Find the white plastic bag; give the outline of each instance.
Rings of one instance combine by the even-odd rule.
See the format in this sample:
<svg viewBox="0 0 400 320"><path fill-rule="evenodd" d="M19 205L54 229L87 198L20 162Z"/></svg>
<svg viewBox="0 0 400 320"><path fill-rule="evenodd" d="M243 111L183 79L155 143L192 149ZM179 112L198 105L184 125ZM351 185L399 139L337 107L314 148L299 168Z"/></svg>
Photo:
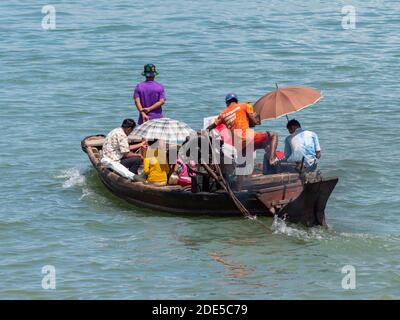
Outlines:
<svg viewBox="0 0 400 320"><path fill-rule="evenodd" d="M109 168L116 172L123 177L124 177L130 180L134 180L135 175L133 172L129 171L129 169L122 165L120 162L114 161L106 157L103 157L101 161L102 164L108 168Z"/></svg>

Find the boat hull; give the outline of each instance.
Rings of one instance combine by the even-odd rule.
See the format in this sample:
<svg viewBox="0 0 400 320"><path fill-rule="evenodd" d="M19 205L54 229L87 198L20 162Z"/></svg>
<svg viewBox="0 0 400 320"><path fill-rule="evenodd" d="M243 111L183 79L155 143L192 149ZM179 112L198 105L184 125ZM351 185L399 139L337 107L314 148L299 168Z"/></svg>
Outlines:
<svg viewBox="0 0 400 320"><path fill-rule="evenodd" d="M322 178L311 180L298 174L289 173L266 176L260 175L252 176L235 195L249 211L253 215L273 216L277 215L288 220L308 226L319 225L325 225L325 209L326 203L338 180L336 177L328 178ZM192 193L190 188L177 186L157 187L141 182L132 182L100 164L102 140L104 136L98 135L85 138L82 142L82 148L87 154L94 167L98 172L102 182L114 195L138 207L177 214L194 215L224 216L229 215L242 215L229 196L225 191Z"/></svg>

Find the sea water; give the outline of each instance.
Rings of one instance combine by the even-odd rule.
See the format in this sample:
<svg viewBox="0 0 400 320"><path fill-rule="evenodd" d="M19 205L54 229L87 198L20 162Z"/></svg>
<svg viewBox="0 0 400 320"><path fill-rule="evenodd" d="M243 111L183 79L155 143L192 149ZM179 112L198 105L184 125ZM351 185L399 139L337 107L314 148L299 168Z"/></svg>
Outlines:
<svg viewBox="0 0 400 320"><path fill-rule="evenodd" d="M394 0L338 1L216 1L151 0L91 1L51 1L45 9L45 1L0 1L0 178L0 298L43 299L105 298L138 299L309 299L400 299L400 224L399 114L400 3ZM155 63L160 74L158 80L165 85L167 102L163 108L166 116L184 121L195 129L201 128L204 117L216 115L223 107L226 93L233 91L244 101L253 101L278 86L305 85L322 90L325 98L313 106L294 115L306 129L314 131L319 135L322 151L320 167L324 174L339 176L339 182L329 201L326 211L329 228L307 228L268 218L258 218L263 224L241 218L188 217L136 208L115 197L105 188L80 147L80 140L91 134L106 133L118 126L124 118L138 116L132 100L133 87L142 79L141 72L145 63ZM279 133L281 151L286 134L285 118L264 122L257 130L270 130Z"/></svg>

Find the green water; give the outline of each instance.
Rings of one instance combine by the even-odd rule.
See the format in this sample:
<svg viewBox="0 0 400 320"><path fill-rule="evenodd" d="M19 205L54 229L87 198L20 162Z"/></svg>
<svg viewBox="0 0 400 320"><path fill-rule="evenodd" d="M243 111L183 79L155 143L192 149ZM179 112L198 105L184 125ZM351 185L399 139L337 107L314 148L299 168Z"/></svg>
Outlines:
<svg viewBox="0 0 400 320"><path fill-rule="evenodd" d="M398 1L200 1L52 1L57 13L55 30L44 31L41 27L43 2L30 1L1 1L0 6L0 151L0 298L43 299L119 299L303 299L396 299L400 297L399 137L399 91L400 25ZM318 133L323 150L321 168L326 175L337 175L341 179L327 206L328 230L317 228L308 229L265 218L260 219L268 228L241 218L208 218L182 217L132 207L113 196L103 186L80 147L80 140L87 135L109 132L126 117L138 117L131 99L133 86L142 79L140 73L144 63L156 63L167 92L166 113L168 117L180 119L197 129L201 127L203 117L216 114L222 107L225 94L233 90L244 100L254 101L276 85L307 85L323 90L325 98L315 106L296 114L304 127ZM351 4L356 8L356 30L342 29L342 6ZM343 290L341 270L347 264L356 268L356 290ZM42 266L51 265L56 268L56 290L42 289ZM280 135L280 149L286 133L284 118L263 123L259 130L271 129Z"/></svg>

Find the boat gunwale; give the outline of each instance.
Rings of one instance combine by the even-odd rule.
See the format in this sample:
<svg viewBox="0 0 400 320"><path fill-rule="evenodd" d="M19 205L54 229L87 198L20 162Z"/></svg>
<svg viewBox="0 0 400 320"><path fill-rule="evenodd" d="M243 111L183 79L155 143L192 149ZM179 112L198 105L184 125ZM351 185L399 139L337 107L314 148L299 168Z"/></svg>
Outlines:
<svg viewBox="0 0 400 320"><path fill-rule="evenodd" d="M87 154L92 164L99 173L102 180L109 180L116 184L125 186L135 190L143 190L153 191L161 193L184 193L191 192L189 187L175 186L155 186L141 182L134 182L117 174L112 170L102 165L99 158L95 156L94 148L98 152L100 152L100 147L92 145L86 145L86 141L91 138L104 137L104 135L92 135L94 136L89 136L83 139L81 144L83 149ZM287 185L300 182L300 175L293 173L281 173L279 174L266 176L258 175L250 178L250 183L245 183L243 190L233 192L239 196L247 193L255 194L265 189L270 190L270 188L278 187L283 184ZM201 195L209 195L207 196L215 195L228 194L223 190L218 190L214 192L199 192L194 194ZM265 181L268 176L271 181Z"/></svg>

